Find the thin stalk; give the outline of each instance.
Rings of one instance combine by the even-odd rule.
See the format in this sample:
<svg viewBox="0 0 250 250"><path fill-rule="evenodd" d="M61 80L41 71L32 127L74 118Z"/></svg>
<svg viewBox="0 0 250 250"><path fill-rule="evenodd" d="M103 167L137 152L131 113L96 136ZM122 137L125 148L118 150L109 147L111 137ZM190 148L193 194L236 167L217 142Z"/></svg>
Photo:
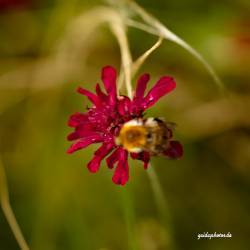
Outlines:
<svg viewBox="0 0 250 250"><path fill-rule="evenodd" d="M123 190L122 191L122 203L126 225L128 237L128 249L133 250L138 250L136 239L135 226L134 228L135 222L135 216L133 204L130 190L127 188Z"/></svg>
<svg viewBox="0 0 250 250"><path fill-rule="evenodd" d="M161 186L160 182L152 164L150 164L148 169L147 171L150 182L154 196L155 196L155 200L159 213L165 224L167 228L168 232L170 236L170 248L171 250L175 249L175 246L173 238L172 225L171 218L168 205Z"/></svg>
<svg viewBox="0 0 250 250"><path fill-rule="evenodd" d="M27 244L20 228L16 219L13 211L11 207L9 199L9 195L7 181L4 167L0 158L0 201L4 216L6 217L6 219L21 250L29 250L28 244Z"/></svg>

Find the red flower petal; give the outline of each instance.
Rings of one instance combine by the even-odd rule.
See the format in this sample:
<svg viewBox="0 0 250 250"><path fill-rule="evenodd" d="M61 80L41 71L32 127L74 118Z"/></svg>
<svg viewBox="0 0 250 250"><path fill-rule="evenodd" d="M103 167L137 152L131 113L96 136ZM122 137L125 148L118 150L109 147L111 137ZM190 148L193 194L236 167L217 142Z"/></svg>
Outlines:
<svg viewBox="0 0 250 250"><path fill-rule="evenodd" d="M143 108L146 109L153 105L163 96L173 90L176 86L176 84L173 78L172 77L164 76L163 78L162 76L152 88L144 99L143 104Z"/></svg>
<svg viewBox="0 0 250 250"><path fill-rule="evenodd" d="M89 162L87 166L90 171L94 173L97 172L100 166L100 164L104 157L109 154L112 150L114 146L114 144L108 143L110 144L105 143L96 151L95 151L93 159Z"/></svg>
<svg viewBox="0 0 250 250"><path fill-rule="evenodd" d="M107 66L102 69L102 75L101 77L108 95L109 95L110 99L110 104L113 105L115 104L116 100L116 71L113 67L109 66Z"/></svg>
<svg viewBox="0 0 250 250"><path fill-rule="evenodd" d="M179 141L169 141L169 146L165 152L164 151L164 155L168 156L169 158L174 159L180 158L183 154L183 148Z"/></svg>
<svg viewBox="0 0 250 250"><path fill-rule="evenodd" d="M67 153L71 154L72 153L78 150L86 147L91 144L103 141L103 137L100 135L96 133L97 134L93 134L87 137L85 137L79 140L75 143L71 145L71 146L67 151Z"/></svg>
<svg viewBox="0 0 250 250"><path fill-rule="evenodd" d="M148 168L148 164L150 160L150 156L149 152L143 151L139 153L130 153L130 155L133 159L137 159L140 160L144 162L144 169L147 169Z"/></svg>
<svg viewBox="0 0 250 250"><path fill-rule="evenodd" d="M91 92L87 90L80 87L77 89L77 93L78 92L83 95L87 96L90 101L96 106L98 106L100 104L100 100L99 100L98 96L97 96Z"/></svg>
<svg viewBox="0 0 250 250"><path fill-rule="evenodd" d="M125 96L119 96L118 101L117 107L119 114L123 116L127 114L130 114L131 106L131 102L129 98Z"/></svg>
<svg viewBox="0 0 250 250"><path fill-rule="evenodd" d="M144 74L142 75L141 75L137 82L136 90L134 95L133 100L138 100L138 101L143 99L147 84L150 78L150 75L148 74Z"/></svg>
<svg viewBox="0 0 250 250"><path fill-rule="evenodd" d="M119 156L119 161L117 166L115 170L115 172L112 178L112 180L115 184L120 185L125 185L129 178L129 170L127 158L128 158L128 152L125 150L121 150Z"/></svg>
<svg viewBox="0 0 250 250"><path fill-rule="evenodd" d="M96 87L96 93L99 98L102 102L106 102L108 98L108 96L102 92L102 91L99 84L97 82Z"/></svg>
<svg viewBox="0 0 250 250"><path fill-rule="evenodd" d="M68 141L72 141L80 138L80 136L78 132L76 131L75 131L71 133L67 136L67 139Z"/></svg>
<svg viewBox="0 0 250 250"><path fill-rule="evenodd" d="M81 138L83 138L96 135L96 131L92 131L86 126L80 126L80 128L76 128L78 129L67 136L67 140L71 141L74 140Z"/></svg>
<svg viewBox="0 0 250 250"><path fill-rule="evenodd" d="M77 126L81 123L88 120L88 115L77 112L77 113L74 114L70 116L69 120L68 121L68 126L72 127L76 127Z"/></svg>
<svg viewBox="0 0 250 250"><path fill-rule="evenodd" d="M118 147L106 160L106 162L109 168L112 169L117 161L119 160L119 157L121 153L121 151L122 151L124 150L120 147Z"/></svg>

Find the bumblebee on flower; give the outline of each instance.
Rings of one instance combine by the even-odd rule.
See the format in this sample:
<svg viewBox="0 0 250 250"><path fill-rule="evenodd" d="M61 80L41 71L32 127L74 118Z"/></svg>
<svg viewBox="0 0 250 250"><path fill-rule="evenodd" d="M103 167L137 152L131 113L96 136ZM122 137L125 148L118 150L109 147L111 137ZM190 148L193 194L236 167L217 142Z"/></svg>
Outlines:
<svg viewBox="0 0 250 250"><path fill-rule="evenodd" d="M94 105L85 113L75 113L69 119L68 125L74 128L74 132L68 135L68 141L76 140L66 152L72 153L89 145L95 143L103 143L94 154L94 156L88 164L88 169L92 172L97 172L100 166L101 161L106 157L106 163L110 169L115 168L114 174L112 179L115 184L123 185L128 181L129 177L128 154L134 159L140 160L144 162L144 168L147 169L151 156L160 155L167 156L168 158L175 159L181 157L183 153L182 147L179 142L172 139L173 133L173 125L158 118L144 118L144 111L155 104L161 97L173 90L176 86L174 79L168 76L164 76L159 79L146 96L144 94L150 77L147 73L139 77L134 95L131 99L126 96L118 96L116 85L116 71L112 66L107 66L102 69L102 79L106 93L102 91L99 84L96 84L96 94L82 88L78 88L78 92L86 96Z"/></svg>

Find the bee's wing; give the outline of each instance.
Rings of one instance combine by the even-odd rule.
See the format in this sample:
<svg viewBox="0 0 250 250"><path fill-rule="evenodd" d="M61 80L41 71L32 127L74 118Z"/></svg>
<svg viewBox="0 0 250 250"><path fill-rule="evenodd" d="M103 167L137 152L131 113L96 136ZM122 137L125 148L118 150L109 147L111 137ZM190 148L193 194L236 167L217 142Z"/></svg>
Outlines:
<svg viewBox="0 0 250 250"><path fill-rule="evenodd" d="M170 129L173 130L177 127L177 124L173 122L166 122L166 126Z"/></svg>
<svg viewBox="0 0 250 250"><path fill-rule="evenodd" d="M172 130L174 130L177 126L177 124L173 122L167 122L165 118L166 117L162 117L158 118L154 118L156 121L157 119L161 121L161 122L165 122L164 123L167 127L168 128Z"/></svg>

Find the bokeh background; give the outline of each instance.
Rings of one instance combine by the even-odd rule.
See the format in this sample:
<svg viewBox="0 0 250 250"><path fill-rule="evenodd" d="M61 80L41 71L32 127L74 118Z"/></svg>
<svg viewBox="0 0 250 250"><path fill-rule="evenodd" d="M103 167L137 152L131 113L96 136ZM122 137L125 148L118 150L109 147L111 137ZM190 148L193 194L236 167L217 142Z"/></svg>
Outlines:
<svg viewBox="0 0 250 250"><path fill-rule="evenodd" d="M90 33L87 39L82 39L75 47L76 36L70 36L72 19L104 3L100 1L68 0L0 0L0 150L9 185L10 200L18 221L31 248L37 250L73 249L96 250L166 250L171 249L236 250L248 250L250 245L250 62L250 2L246 0L223 0L219 1L201 0L139 0L139 4L158 18L168 27L198 50L214 68L224 83L228 93L223 96L211 77L200 63L187 52L173 43L166 41L145 63L140 72L150 72L152 85L159 76L166 74L172 75L177 80L177 89L163 99L147 112L147 116L163 117L178 124L175 137L183 142L185 153L181 160L170 161L160 157L151 160L158 181L143 170L141 163L134 161L130 163L130 180L125 187L116 186L111 182L112 172L104 164L96 175L88 173L86 165L96 147L95 145L71 155L65 153L69 145L65 138L71 130L66 124L70 114L77 111L84 111L89 102L74 91L80 85L90 89L100 80L100 69L107 64L120 68L119 45L106 25L102 25L95 34L88 29L95 20L94 16L88 20L90 25L76 27L80 37ZM137 58L155 42L158 38L130 27L128 33L133 59ZM0 210L0 250L14 250L19 248L2 212ZM197 239L197 233L231 232L232 239ZM160 184L162 193L157 192Z"/></svg>

